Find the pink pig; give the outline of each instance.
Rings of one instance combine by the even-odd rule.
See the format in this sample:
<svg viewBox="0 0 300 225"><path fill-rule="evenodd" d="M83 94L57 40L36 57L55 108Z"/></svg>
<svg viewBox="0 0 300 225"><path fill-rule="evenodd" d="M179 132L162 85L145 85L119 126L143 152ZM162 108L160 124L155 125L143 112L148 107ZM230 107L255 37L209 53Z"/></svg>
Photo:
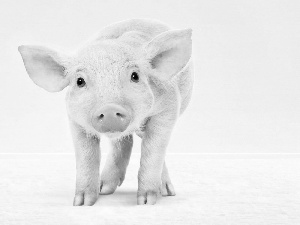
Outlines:
<svg viewBox="0 0 300 225"><path fill-rule="evenodd" d="M140 166L138 178L137 204L155 204L160 193L164 196L173 196L175 192L169 176L165 161L166 149L174 126L178 118L186 108L191 98L193 83L193 70L191 57L192 47L192 29L173 30L161 22L145 19L133 19L116 23L106 27L92 40L74 54L66 55L41 46L20 46L19 51L22 56L27 72L34 83L50 92L57 92L69 86L66 98L67 109L76 155L76 191L74 201L74 206L87 205L93 205L97 200L99 194L112 194L124 179L132 148L134 131L142 140ZM102 135L109 137L112 145L112 150L109 155L100 180L99 176L100 154L99 143Z"/></svg>

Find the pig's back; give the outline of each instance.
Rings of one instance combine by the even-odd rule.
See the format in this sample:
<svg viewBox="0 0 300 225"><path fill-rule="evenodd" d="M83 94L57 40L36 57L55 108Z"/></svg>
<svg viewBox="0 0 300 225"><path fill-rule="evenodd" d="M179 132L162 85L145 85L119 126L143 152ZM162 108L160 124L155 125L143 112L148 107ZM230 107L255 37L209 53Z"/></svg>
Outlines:
<svg viewBox="0 0 300 225"><path fill-rule="evenodd" d="M170 29L168 26L158 21L149 19L131 19L111 24L100 31L96 36L94 40L98 41L110 39L121 39L125 42L133 42L132 38L133 39L141 44L145 42L149 41L159 34L166 31Z"/></svg>

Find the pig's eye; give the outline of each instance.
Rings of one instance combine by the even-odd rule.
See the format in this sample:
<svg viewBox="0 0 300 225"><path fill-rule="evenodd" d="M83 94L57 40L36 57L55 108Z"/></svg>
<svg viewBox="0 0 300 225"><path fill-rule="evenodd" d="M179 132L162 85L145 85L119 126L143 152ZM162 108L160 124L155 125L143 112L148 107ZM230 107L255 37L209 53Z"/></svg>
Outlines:
<svg viewBox="0 0 300 225"><path fill-rule="evenodd" d="M86 83L84 79L80 77L80 78L77 79L77 86L80 87L84 87Z"/></svg>
<svg viewBox="0 0 300 225"><path fill-rule="evenodd" d="M131 77L131 81L135 82L135 83L139 82L139 76L137 72L132 72Z"/></svg>

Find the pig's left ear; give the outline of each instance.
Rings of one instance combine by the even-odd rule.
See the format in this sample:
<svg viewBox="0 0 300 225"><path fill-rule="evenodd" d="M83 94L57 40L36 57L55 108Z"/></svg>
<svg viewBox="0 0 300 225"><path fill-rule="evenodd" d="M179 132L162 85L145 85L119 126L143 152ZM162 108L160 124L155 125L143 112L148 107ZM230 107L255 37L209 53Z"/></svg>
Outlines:
<svg viewBox="0 0 300 225"><path fill-rule="evenodd" d="M65 68L66 60L59 54L55 51L41 46L20 46L18 49L21 55L26 69L28 74L35 84L41 87L50 92L55 92L63 90L69 83L69 81L65 75Z"/></svg>
<svg viewBox="0 0 300 225"><path fill-rule="evenodd" d="M192 50L192 42L191 37L192 33L192 29L185 29L183 30L173 30L167 31L159 35L149 42L145 47L146 53L146 57L149 61L153 69L157 71L156 75L159 76L159 79L166 80L170 79L174 75L178 73L188 63L191 56Z"/></svg>

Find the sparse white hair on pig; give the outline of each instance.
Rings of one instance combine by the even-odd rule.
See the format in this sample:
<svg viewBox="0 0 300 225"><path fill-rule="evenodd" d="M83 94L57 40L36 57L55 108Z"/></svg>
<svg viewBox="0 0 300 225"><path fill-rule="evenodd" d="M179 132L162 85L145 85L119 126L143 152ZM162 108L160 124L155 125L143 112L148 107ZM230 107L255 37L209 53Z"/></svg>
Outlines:
<svg viewBox="0 0 300 225"><path fill-rule="evenodd" d="M133 142L132 134L136 132L142 139L140 168L138 178L137 204L155 204L160 193L164 196L176 195L169 176L165 161L165 153L172 130L179 116L186 108L191 98L193 82L193 70L191 56L192 50L191 29L175 30L158 21L146 19L133 19L115 23L105 28L72 55L66 55L42 46L20 46L19 49L27 72L34 83L50 92L60 91L69 86L66 97L66 102L76 155L76 191L73 205L93 205L98 198L98 194L112 194L123 181L131 153ZM100 156L99 144L102 134L111 139L112 148L100 178L99 174Z"/></svg>

